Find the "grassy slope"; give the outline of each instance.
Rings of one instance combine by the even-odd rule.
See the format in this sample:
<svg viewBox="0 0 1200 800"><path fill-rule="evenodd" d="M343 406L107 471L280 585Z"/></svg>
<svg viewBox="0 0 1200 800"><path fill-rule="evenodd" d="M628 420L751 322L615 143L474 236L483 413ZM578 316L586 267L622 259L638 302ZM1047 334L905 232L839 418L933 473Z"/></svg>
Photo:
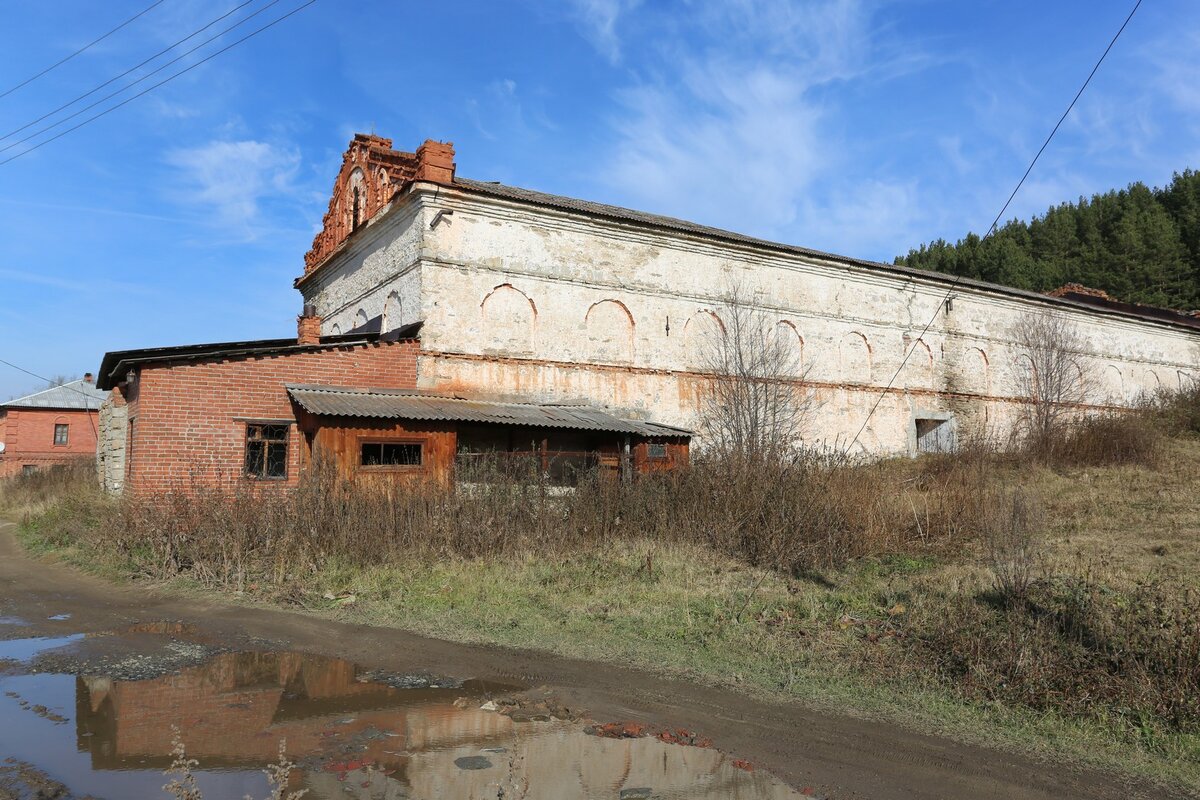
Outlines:
<svg viewBox="0 0 1200 800"><path fill-rule="evenodd" d="M844 713L881 716L976 741L1121 768L1146 777L1200 786L1200 737L1178 735L1148 743L1114 733L1112 727L994 706L968 705L892 666L903 654L888 638L869 644L857 619L902 623L909 614L936 614L946 593L975 592L990 580L980 558L971 554L952 561L901 558L857 563L850 569L794 580L752 569L697 547L663 547L647 543L557 558L529 557L500 561L446 560L433 564L418 561L363 570L331 564L304 589L302 604L313 613L413 630L447 639L539 649L576 657L637 665L769 697L795 700ZM1061 475L1039 467L1000 477L1037 489L1050 507L1044 559L1051 567L1082 561L1126 578L1160 575L1200 587L1200 442L1172 441L1167 459L1155 471L1137 467L1074 470ZM44 550L48 533L61 523L53 513L22 533L28 546ZM111 576L122 573L120 565L97 564L89 553L59 549L70 561ZM274 602L252 585L239 601ZM354 595L354 602L324 600L324 594Z"/></svg>

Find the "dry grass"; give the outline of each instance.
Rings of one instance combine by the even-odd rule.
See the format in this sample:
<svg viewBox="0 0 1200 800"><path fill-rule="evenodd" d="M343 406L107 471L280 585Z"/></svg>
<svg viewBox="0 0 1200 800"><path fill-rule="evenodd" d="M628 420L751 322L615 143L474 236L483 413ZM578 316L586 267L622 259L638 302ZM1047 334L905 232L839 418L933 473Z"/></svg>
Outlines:
<svg viewBox="0 0 1200 800"><path fill-rule="evenodd" d="M1050 450L1002 452L978 443L955 455L861 465L815 454L784 464L700 461L689 471L626 484L586 479L575 493L558 495L535 480L502 478L453 493L431 489L389 495L360 491L322 476L292 495L186 493L101 506L93 491L77 493L27 526L27 538L104 560L126 576L177 580L450 637L548 649L585 657L614 659L818 702L876 708L935 725L970 719L970 731L1023 731L1047 748L1140 765L1151 773L1200 778L1200 632L1194 609L1200 584L1200 453L1194 395L1159 399L1141 412L1069 427Z"/></svg>

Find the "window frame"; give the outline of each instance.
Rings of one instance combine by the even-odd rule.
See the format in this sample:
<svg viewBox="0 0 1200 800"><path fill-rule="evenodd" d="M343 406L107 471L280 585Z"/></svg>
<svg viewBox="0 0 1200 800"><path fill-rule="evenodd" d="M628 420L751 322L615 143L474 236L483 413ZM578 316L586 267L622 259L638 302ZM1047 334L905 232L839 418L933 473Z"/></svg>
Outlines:
<svg viewBox="0 0 1200 800"><path fill-rule="evenodd" d="M65 447L69 446L70 428L70 424L65 422L54 422L53 446L58 447ZM60 432L63 434L60 442Z"/></svg>
<svg viewBox="0 0 1200 800"><path fill-rule="evenodd" d="M245 479L255 481L287 481L290 473L289 464L293 423L276 420L245 420L243 424L243 453L242 474ZM270 449L272 445L283 446L282 475L267 475ZM252 444L263 444L262 465L262 474L251 473L250 454ZM252 428L278 428L285 431L280 439L252 438Z"/></svg>
<svg viewBox="0 0 1200 800"><path fill-rule="evenodd" d="M669 454L668 445L664 442L646 442L646 456L648 460L655 461L663 461L668 460ZM655 452L655 448L661 448L660 452Z"/></svg>
<svg viewBox="0 0 1200 800"><path fill-rule="evenodd" d="M357 454L356 469L371 472L409 472L424 471L427 465L425 449L427 440L420 438L386 438L374 436L364 436L357 439L355 449ZM362 463L362 448L367 445L406 445L418 447L419 462L415 464L376 464L370 465Z"/></svg>

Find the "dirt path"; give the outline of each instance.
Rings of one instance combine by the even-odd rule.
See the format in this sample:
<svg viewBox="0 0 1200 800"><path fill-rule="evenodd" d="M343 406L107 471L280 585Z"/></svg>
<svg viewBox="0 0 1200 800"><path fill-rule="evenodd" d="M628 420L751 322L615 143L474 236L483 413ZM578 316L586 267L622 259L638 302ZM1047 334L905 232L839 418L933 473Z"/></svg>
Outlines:
<svg viewBox="0 0 1200 800"><path fill-rule="evenodd" d="M536 653L442 642L395 630L346 624L283 611L246 608L137 588L117 587L61 566L29 559L14 541L11 523L0 523L0 613L33 621L41 633L98 632L133 623L169 620L190 623L206 635L240 642L254 636L290 649L344 658L371 668L477 678L549 687L568 706L586 708L598 720L630 720L689 728L712 738L716 746L773 773L797 787L810 787L831 799L908 800L912 798L952 798L1032 800L1160 798L1165 795L1095 771L1054 764L912 732L893 725L819 713L789 704L766 704L729 691L705 687L629 669ZM69 622L50 621L49 616L70 614Z"/></svg>

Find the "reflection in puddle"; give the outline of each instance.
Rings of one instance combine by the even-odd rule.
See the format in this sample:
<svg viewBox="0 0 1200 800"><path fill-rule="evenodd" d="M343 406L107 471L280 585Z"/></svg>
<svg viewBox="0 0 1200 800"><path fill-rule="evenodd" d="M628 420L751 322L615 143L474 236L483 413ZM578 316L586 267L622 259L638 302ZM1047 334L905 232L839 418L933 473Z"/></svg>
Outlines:
<svg viewBox="0 0 1200 800"><path fill-rule="evenodd" d="M74 634L69 636L59 637L41 637L16 639L0 641L0 661L27 662L42 653L72 644L84 638L82 634Z"/></svg>
<svg viewBox="0 0 1200 800"><path fill-rule="evenodd" d="M521 722L479 707L491 693L513 689L470 680L452 689L409 679L384 681L346 661L291 653L221 653L205 664L148 680L124 681L101 675L40 674L0 677L0 755L36 767L77 794L101 798L160 797L171 755L171 728L179 728L189 756L199 761L198 783L209 799L267 795L264 767L277 760L280 739L286 740L288 755L296 764L289 789L309 789L306 798L613 798L793 798L799 796L768 775L736 768L730 758L714 750L672 745L651 738L609 739L584 734L578 722ZM62 644L74 639L22 641Z"/></svg>

